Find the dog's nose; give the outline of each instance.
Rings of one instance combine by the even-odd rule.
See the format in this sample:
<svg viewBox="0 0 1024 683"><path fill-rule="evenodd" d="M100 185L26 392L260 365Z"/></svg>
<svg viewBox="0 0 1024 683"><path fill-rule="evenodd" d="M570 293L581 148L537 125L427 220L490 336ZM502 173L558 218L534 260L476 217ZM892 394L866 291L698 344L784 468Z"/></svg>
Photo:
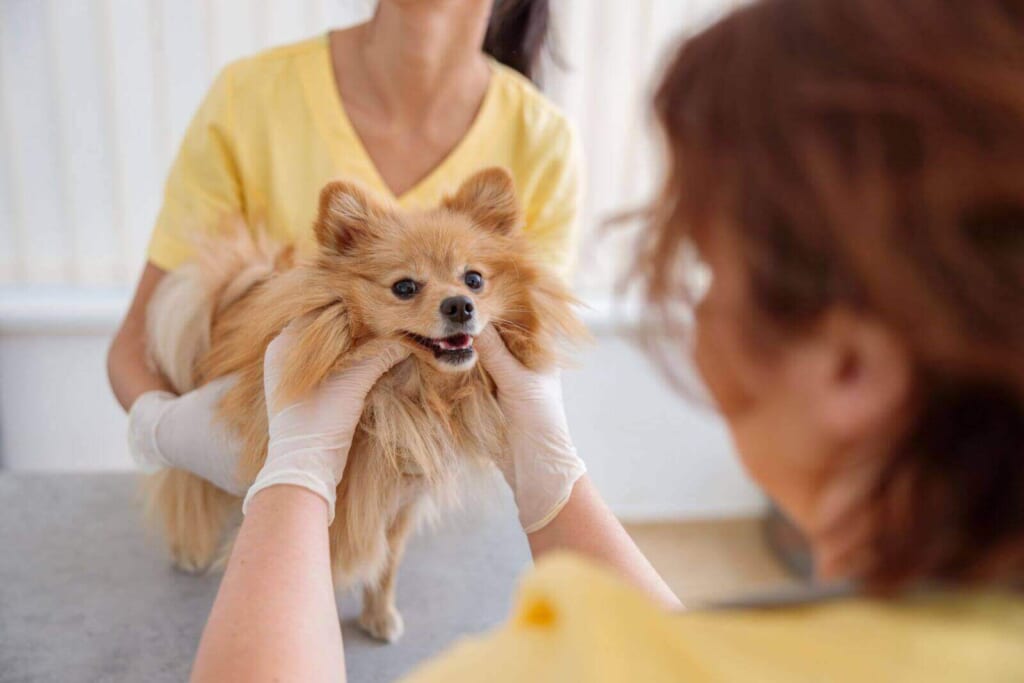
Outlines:
<svg viewBox="0 0 1024 683"><path fill-rule="evenodd" d="M440 308L441 315L452 322L459 323L463 323L473 318L474 307L472 301L468 296L461 295L444 299L441 303Z"/></svg>

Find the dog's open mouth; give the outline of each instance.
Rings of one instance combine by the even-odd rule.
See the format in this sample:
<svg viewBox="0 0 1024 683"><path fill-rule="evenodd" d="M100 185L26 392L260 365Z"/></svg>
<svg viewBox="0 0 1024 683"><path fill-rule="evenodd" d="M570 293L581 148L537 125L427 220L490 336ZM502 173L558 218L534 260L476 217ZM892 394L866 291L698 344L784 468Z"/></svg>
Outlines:
<svg viewBox="0 0 1024 683"><path fill-rule="evenodd" d="M407 337L423 347L433 352L435 358L454 364L458 364L470 359L473 355L473 337L468 334L461 333L442 338L434 338L426 337L410 332L405 332Z"/></svg>

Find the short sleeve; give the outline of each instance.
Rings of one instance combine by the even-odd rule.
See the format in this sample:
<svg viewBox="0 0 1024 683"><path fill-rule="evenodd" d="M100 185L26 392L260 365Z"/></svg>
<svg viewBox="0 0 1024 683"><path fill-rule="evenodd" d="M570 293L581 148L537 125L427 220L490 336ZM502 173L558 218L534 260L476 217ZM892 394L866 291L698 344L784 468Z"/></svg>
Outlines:
<svg viewBox="0 0 1024 683"><path fill-rule="evenodd" d="M408 677L410 683L464 683L469 681L550 683L567 681L593 683L710 681L1024 681L1024 658L1020 646L1020 626L1024 612L1024 599L1016 593L978 591L921 593L897 599L874 600L855 597L745 608L698 610L674 615L660 609L651 599L603 568L569 554L544 557L522 583L510 621L489 633L464 640Z"/></svg>
<svg viewBox="0 0 1024 683"><path fill-rule="evenodd" d="M526 211L526 222L529 235L540 256L564 278L569 280L575 261L579 229L579 214L583 197L582 159L576 135L573 128L563 121L561 125L555 127L543 146L543 158L538 161L536 178L531 188Z"/></svg>
<svg viewBox="0 0 1024 683"><path fill-rule="evenodd" d="M484 680L494 683L526 681L537 683L572 681L644 681L648 683L676 680L680 671L674 645L674 625L671 618L646 597L607 572L568 555L557 555L546 558L523 580L510 621L488 634L464 640L405 679L409 683L457 683Z"/></svg>
<svg viewBox="0 0 1024 683"><path fill-rule="evenodd" d="M233 112L231 69L229 65L217 78L188 126L166 182L163 202L147 251L148 259L160 268L172 270L188 259L194 251L195 238L201 233L213 229L231 215L242 213L242 196L237 159L237 130Z"/></svg>

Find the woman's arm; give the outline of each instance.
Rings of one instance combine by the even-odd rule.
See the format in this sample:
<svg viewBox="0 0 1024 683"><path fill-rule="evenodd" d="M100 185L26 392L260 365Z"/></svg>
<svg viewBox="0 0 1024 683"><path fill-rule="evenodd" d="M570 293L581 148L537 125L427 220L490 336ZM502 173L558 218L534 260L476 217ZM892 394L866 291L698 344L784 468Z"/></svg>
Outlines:
<svg viewBox="0 0 1024 683"><path fill-rule="evenodd" d="M231 377L220 378L180 397L158 371L152 369L146 358L146 310L152 295L167 272L148 261L139 281L132 303L108 351L107 366L110 384L117 400L129 414L129 451L135 462L144 469L171 467L188 470L230 493L241 495L246 490L236 479L239 446L224 425L215 420L215 407L235 380Z"/></svg>
<svg viewBox="0 0 1024 683"><path fill-rule="evenodd" d="M474 341L481 362L496 384L498 402L508 423L508 452L496 461L512 490L523 526L535 559L555 549L569 550L585 555L614 569L667 607L679 608L680 602L656 572L608 508L587 476L585 466L573 445L564 411L560 378L557 373L540 373L526 368L510 353L493 327L489 326Z"/></svg>
<svg viewBox="0 0 1024 683"><path fill-rule="evenodd" d="M107 364L108 377L115 396L122 407L127 411L139 396L148 391L174 391L160 374L149 368L146 360L145 316L148 303L155 289L166 273L149 261L143 271L127 314L108 351Z"/></svg>
<svg viewBox="0 0 1024 683"><path fill-rule="evenodd" d="M544 527L527 536L534 560L553 550L567 550L583 555L615 570L629 582L645 591L659 603L670 609L678 609L683 605L649 562L607 506L588 476L584 474L576 482L567 502L557 515Z"/></svg>
<svg viewBox="0 0 1024 683"><path fill-rule="evenodd" d="M267 488L252 497L201 641L192 674L192 681L345 681L342 638L331 575L327 519L328 509L323 497L297 486L280 485Z"/></svg>
<svg viewBox="0 0 1024 683"><path fill-rule="evenodd" d="M351 443L364 408L365 396L383 373L410 353L400 342L371 342L361 347L363 355L299 400L280 406L276 399L287 357L294 352L303 328L301 320L291 324L268 346L264 359L264 384L268 422L267 458L243 501L244 521L202 638L193 671L193 681L245 680L332 681L344 680L342 640L332 583L328 530L335 509L336 490L344 472Z"/></svg>

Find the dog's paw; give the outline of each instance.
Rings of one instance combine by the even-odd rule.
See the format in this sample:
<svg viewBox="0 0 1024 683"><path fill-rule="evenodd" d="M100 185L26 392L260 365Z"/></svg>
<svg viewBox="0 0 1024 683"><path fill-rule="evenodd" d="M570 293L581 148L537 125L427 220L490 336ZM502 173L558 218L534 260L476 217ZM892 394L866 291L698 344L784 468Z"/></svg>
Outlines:
<svg viewBox="0 0 1024 683"><path fill-rule="evenodd" d="M393 607L376 610L364 610L359 619L359 624L368 634L377 639L389 643L394 643L401 637L404 631L404 624L401 614Z"/></svg>
<svg viewBox="0 0 1024 683"><path fill-rule="evenodd" d="M201 552L189 551L180 547L175 547L171 549L171 557L172 563L177 570L190 574L199 575L205 573L209 568L211 564L211 557L209 553L205 552Z"/></svg>

